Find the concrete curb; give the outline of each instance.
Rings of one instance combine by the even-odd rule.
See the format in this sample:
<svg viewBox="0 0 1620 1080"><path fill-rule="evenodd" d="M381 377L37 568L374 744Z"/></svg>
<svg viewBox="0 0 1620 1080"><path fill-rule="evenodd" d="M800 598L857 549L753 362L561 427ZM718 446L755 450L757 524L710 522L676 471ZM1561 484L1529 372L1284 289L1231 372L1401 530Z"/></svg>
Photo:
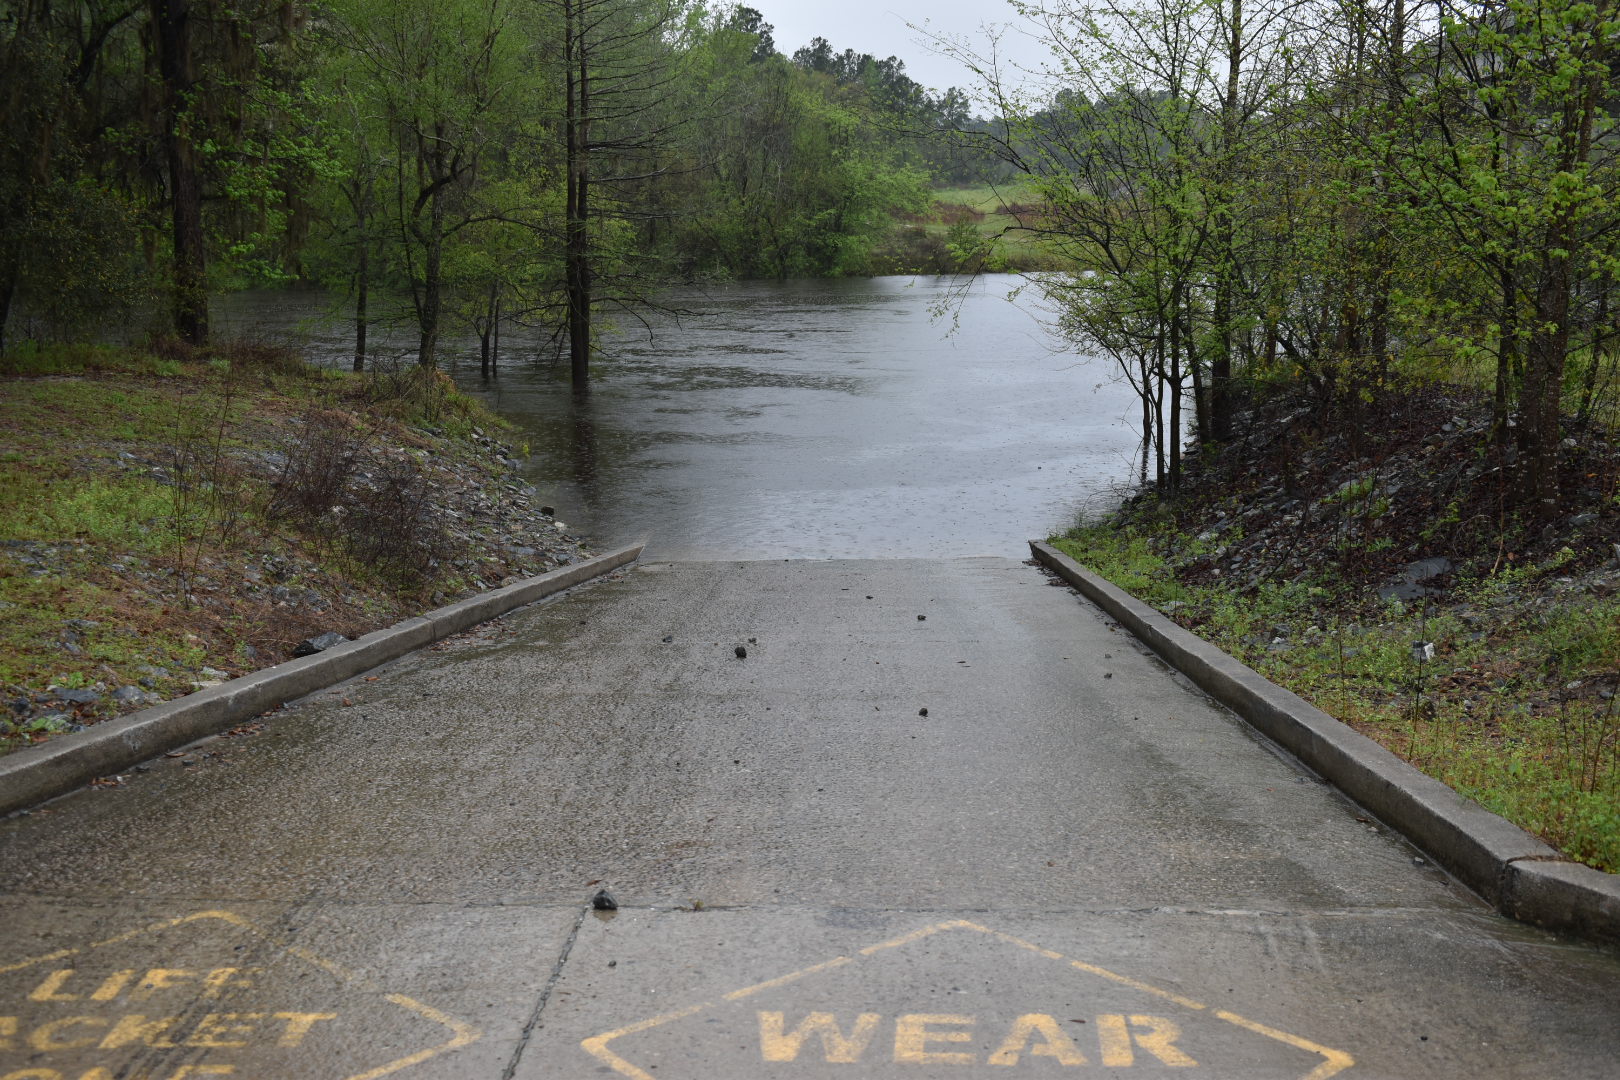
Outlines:
<svg viewBox="0 0 1620 1080"><path fill-rule="evenodd" d="M1285 690L1047 544L1031 540L1032 553L1201 688L1416 845L1504 914L1520 920L1608 944L1620 944L1620 877L1567 860L1538 839L1425 774L1290 691Z"/></svg>
<svg viewBox="0 0 1620 1080"><path fill-rule="evenodd" d="M321 652L270 667L195 693L0 757L0 815L23 809L233 725L290 701L347 679L472 626L611 571L638 558L645 544L640 543L466 599Z"/></svg>

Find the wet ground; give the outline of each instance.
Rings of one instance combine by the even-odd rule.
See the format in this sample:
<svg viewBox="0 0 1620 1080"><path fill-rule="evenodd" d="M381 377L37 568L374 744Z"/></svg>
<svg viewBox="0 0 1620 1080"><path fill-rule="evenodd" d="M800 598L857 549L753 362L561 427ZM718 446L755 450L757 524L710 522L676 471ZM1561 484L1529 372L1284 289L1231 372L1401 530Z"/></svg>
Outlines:
<svg viewBox="0 0 1620 1080"><path fill-rule="evenodd" d="M218 740L0 826L0 1078L571 1078L658 1080L1065 1075L1216 1077L1615 1077L1620 1048L1620 959L1502 919L1131 643L1088 604L1017 559L648 562L277 714L258 733ZM619 907L596 912L590 899L605 887Z"/></svg>

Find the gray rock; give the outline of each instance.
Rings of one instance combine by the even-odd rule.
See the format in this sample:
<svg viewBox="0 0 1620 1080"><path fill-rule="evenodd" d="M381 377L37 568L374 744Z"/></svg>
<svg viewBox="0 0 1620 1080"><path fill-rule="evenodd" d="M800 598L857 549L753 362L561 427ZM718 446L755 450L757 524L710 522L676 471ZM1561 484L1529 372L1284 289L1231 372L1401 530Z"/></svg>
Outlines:
<svg viewBox="0 0 1620 1080"><path fill-rule="evenodd" d="M123 703L144 704L149 700L150 696L146 691L137 686L128 685L117 688L110 696L116 701Z"/></svg>
<svg viewBox="0 0 1620 1080"><path fill-rule="evenodd" d="M1455 567L1449 558L1436 556L1411 563L1401 570L1401 579L1375 591L1379 599L1408 601L1430 596L1444 595L1444 590L1419 584L1451 572Z"/></svg>
<svg viewBox="0 0 1620 1080"><path fill-rule="evenodd" d="M1450 572L1454 569L1454 564L1447 557L1432 557L1427 559L1417 561L1403 568L1402 575L1406 580L1417 582L1425 581Z"/></svg>
<svg viewBox="0 0 1620 1080"><path fill-rule="evenodd" d="M1442 590L1434 589L1408 581L1404 581L1399 583L1382 587L1376 590L1376 595L1383 600L1393 600L1408 601L1436 595L1442 595Z"/></svg>
<svg viewBox="0 0 1620 1080"><path fill-rule="evenodd" d="M83 689L66 689L56 688L53 695L64 702L81 705L92 704L101 701L101 695L93 690Z"/></svg>
<svg viewBox="0 0 1620 1080"><path fill-rule="evenodd" d="M351 640L341 635L331 631L303 641L292 651L295 657L310 656Z"/></svg>

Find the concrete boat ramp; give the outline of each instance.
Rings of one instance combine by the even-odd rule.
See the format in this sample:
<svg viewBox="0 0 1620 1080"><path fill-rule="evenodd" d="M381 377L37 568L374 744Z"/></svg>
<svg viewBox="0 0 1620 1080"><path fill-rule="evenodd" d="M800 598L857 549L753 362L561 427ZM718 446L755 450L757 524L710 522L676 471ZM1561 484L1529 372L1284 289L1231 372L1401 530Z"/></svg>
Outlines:
<svg viewBox="0 0 1620 1080"><path fill-rule="evenodd" d="M0 1080L372 1080L376 1078L722 1080L1100 1076L1246 1079L1620 1077L1620 956L1502 918L1393 834L1174 674L1089 603L1026 562L991 559L642 563L318 694L261 721L0 824Z"/></svg>

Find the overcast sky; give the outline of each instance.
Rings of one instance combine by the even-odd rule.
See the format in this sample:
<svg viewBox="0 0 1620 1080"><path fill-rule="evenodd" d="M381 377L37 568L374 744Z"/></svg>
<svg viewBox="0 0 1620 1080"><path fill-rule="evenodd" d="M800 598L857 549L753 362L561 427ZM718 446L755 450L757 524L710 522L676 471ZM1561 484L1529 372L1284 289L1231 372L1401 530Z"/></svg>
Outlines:
<svg viewBox="0 0 1620 1080"><path fill-rule="evenodd" d="M908 23L947 35L985 42L982 27L990 23L1004 26L1017 18L1004 0L778 0L739 0L740 4L758 9L773 27L776 48L788 56L817 36L826 37L837 52L849 49L883 58L893 55L905 62L907 73L916 81L937 91L953 85L971 92L976 89L974 75L953 59L935 54ZM1044 54L1025 36L1015 32L1003 34L1001 52L1024 64L1038 66Z"/></svg>

